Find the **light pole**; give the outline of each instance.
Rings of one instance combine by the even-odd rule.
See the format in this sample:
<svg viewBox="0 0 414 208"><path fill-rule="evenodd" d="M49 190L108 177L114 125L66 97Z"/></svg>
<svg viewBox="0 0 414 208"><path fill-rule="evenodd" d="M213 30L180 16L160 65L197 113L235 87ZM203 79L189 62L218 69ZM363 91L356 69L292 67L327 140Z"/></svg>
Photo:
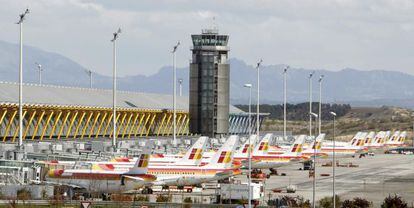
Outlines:
<svg viewBox="0 0 414 208"><path fill-rule="evenodd" d="M248 188L249 186L248 193L248 207L251 208L251 137L251 104L252 88L252 84L245 84L244 87L249 88L249 106L248 123L249 127L248 144L249 145L248 148Z"/></svg>
<svg viewBox="0 0 414 208"><path fill-rule="evenodd" d="M324 77L324 75L321 75L319 78L318 83L319 81L319 115L318 119L319 123L318 128L319 133L318 135L322 134L321 133L321 129L322 113L322 81Z"/></svg>
<svg viewBox="0 0 414 208"><path fill-rule="evenodd" d="M43 68L42 70L42 65L36 62L35 64L37 65L38 74L39 80L39 85L42 85L42 74Z"/></svg>
<svg viewBox="0 0 414 208"><path fill-rule="evenodd" d="M287 115L286 116L287 112L287 106L286 108L287 102L287 71L289 68L289 66L288 66L284 69L283 73L284 77L284 130L283 135L285 140L286 138L286 129L287 123L286 119Z"/></svg>
<svg viewBox="0 0 414 208"><path fill-rule="evenodd" d="M25 16L29 13L29 9L26 9L25 12L19 15L20 19L19 20L16 24L20 24L20 51L19 70L19 118L19 139L18 146L21 151L23 147L22 128L23 130L23 114L22 116L23 106L23 91L22 87L23 83L23 65L22 61L23 57L23 22L25 18Z"/></svg>
<svg viewBox="0 0 414 208"><path fill-rule="evenodd" d="M178 48L179 44L180 46L180 41L178 41L176 45L173 48L172 55L173 53L173 145L175 146L177 145L176 136L176 80L176 52Z"/></svg>
<svg viewBox="0 0 414 208"><path fill-rule="evenodd" d="M316 136L314 140L315 148L313 148L314 152L313 150L313 208L316 208L315 198L316 194ZM318 117L318 115L312 112L310 112L311 120L313 115L314 118L315 116L315 122Z"/></svg>
<svg viewBox="0 0 414 208"><path fill-rule="evenodd" d="M86 72L89 78L89 88L92 88L92 74L93 74L92 70L86 69Z"/></svg>
<svg viewBox="0 0 414 208"><path fill-rule="evenodd" d="M257 74L257 109L256 107L257 111L256 128L257 139L260 139L260 131L259 133L260 125L259 111L260 99L260 70L260 66L262 62L262 59L260 59L256 66Z"/></svg>
<svg viewBox="0 0 414 208"><path fill-rule="evenodd" d="M181 79L178 79L179 85L179 95L181 98L182 94L182 85L183 79L179 78Z"/></svg>
<svg viewBox="0 0 414 208"><path fill-rule="evenodd" d="M312 134L312 113L311 115L312 111L312 79L314 72L311 72L308 77L309 81L309 135L311 138Z"/></svg>
<svg viewBox="0 0 414 208"><path fill-rule="evenodd" d="M111 40L113 43L113 137L112 144L114 152L117 150L117 143L116 139L117 139L116 114L116 98L117 82L116 75L117 77L116 68L116 42L118 37L121 32L121 31L120 27L117 31L118 32L113 33L113 39Z"/></svg>
<svg viewBox="0 0 414 208"><path fill-rule="evenodd" d="M332 187L333 193L333 208L336 208L336 202L335 185L335 165L336 167L335 158L335 147L336 149L335 140L335 122L337 114L334 112L330 112L330 113L333 117L333 155L332 164L333 170L332 168L333 174L333 183Z"/></svg>

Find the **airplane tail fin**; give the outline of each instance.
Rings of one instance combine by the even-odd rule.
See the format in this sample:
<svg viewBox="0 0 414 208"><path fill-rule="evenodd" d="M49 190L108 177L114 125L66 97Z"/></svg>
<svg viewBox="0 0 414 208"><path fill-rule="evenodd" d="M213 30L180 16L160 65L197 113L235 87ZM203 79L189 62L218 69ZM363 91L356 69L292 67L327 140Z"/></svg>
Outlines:
<svg viewBox="0 0 414 208"><path fill-rule="evenodd" d="M395 143L400 135L401 134L400 131L395 131L390 138L388 142L389 143Z"/></svg>
<svg viewBox="0 0 414 208"><path fill-rule="evenodd" d="M310 148L312 151L316 149L316 151L320 151L322 144L322 143L325 138L326 134L325 133L321 133L323 134L318 135L315 140L315 141L312 142L310 146Z"/></svg>
<svg viewBox="0 0 414 208"><path fill-rule="evenodd" d="M365 142L365 137L366 139L367 133L365 132L358 132L351 141L351 146L358 147L364 146Z"/></svg>
<svg viewBox="0 0 414 208"><path fill-rule="evenodd" d="M144 149L142 153L138 156L136 161L133 167L128 171L124 174L146 174L148 170L148 165L152 148L153 145L151 144Z"/></svg>
<svg viewBox="0 0 414 208"><path fill-rule="evenodd" d="M176 164L185 165L198 165L201 163L203 151L205 149L208 139L208 137L202 136L196 141L186 153L183 158L177 161Z"/></svg>
<svg viewBox="0 0 414 208"><path fill-rule="evenodd" d="M407 133L408 132L404 131L399 135L398 140L397 142L401 144L403 144L405 141L407 134Z"/></svg>
<svg viewBox="0 0 414 208"><path fill-rule="evenodd" d="M383 144L384 141L385 133L384 131L381 131L377 133L374 138L373 143L376 144Z"/></svg>
<svg viewBox="0 0 414 208"><path fill-rule="evenodd" d="M281 155L296 156L297 156L301 154L303 150L303 144L305 140L306 136L307 135L299 135L291 146L291 148L286 152Z"/></svg>
<svg viewBox="0 0 414 208"><path fill-rule="evenodd" d="M246 140L244 144L240 147L236 154L239 155L247 155L248 153L249 147L250 149L250 151L253 152L253 147L255 146L254 144L256 143L257 135L251 135L250 138L250 146L249 143L249 138L247 139Z"/></svg>
<svg viewBox="0 0 414 208"><path fill-rule="evenodd" d="M370 145L372 143L375 136L375 132L374 131L370 131L372 132L369 132L365 138L364 143L364 145Z"/></svg>
<svg viewBox="0 0 414 208"><path fill-rule="evenodd" d="M362 133L363 132L357 132L355 136L351 139L350 144L352 146L357 146L358 141L360 136Z"/></svg>
<svg viewBox="0 0 414 208"><path fill-rule="evenodd" d="M252 154L255 155L262 155L267 153L268 152L270 139L273 135L271 134L266 134L259 143L258 143L254 149Z"/></svg>
<svg viewBox="0 0 414 208"><path fill-rule="evenodd" d="M210 160L210 161L205 167L217 169L222 169L229 168L232 166L233 158L233 154L239 141L239 137L236 135L231 135L227 140L217 152L213 156Z"/></svg>

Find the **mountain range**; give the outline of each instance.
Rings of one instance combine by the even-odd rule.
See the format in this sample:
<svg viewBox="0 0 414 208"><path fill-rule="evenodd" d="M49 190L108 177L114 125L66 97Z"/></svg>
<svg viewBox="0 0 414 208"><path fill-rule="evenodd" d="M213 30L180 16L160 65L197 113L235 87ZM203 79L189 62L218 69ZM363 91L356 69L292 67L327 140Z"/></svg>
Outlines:
<svg viewBox="0 0 414 208"><path fill-rule="evenodd" d="M322 83L322 92L323 102L349 103L354 106L378 106L387 105L414 108L414 75L394 71L378 70L367 71L347 68L339 71L333 71L317 69L289 68L287 75L287 95L289 103L308 102L309 73L314 72L312 80L313 89L312 93L314 102L319 99L319 85L318 80L320 75L324 75ZM42 76L44 84L84 87L89 87L89 79L85 67L60 54L45 51L41 49L29 46L24 46L24 82L37 83L38 79L35 63L41 63L44 69ZM128 91L136 91L167 94L172 93L172 69L170 65L160 68L157 73L148 76L142 75L118 77L118 89ZM231 104L247 104L247 89L242 86L246 83L250 83L256 86L257 70L252 66L239 59L233 58L229 60L231 67L230 90ZM270 104L279 103L283 100L283 70L287 65L263 65L260 69L260 90L261 102ZM19 48L16 44L0 41L0 81L16 82L18 78ZM112 88L112 77L94 72L93 77L93 88ZM183 95L188 95L188 67L177 68L177 78L183 78ZM254 103L256 98L253 96Z"/></svg>

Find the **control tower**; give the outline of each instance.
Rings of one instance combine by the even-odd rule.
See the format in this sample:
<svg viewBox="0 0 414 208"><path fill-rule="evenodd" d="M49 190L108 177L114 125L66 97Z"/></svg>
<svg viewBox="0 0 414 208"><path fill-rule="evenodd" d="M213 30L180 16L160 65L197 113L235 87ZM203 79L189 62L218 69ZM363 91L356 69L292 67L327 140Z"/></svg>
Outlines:
<svg viewBox="0 0 414 208"><path fill-rule="evenodd" d="M228 55L229 47L227 46L229 37L228 35L220 35L217 29L204 29L201 34L195 34L191 36L193 44L192 50L192 59L190 65L189 82L190 92L189 102L190 124L190 132L207 136L214 137L219 135L228 134L229 130L229 86L230 66L228 62Z"/></svg>

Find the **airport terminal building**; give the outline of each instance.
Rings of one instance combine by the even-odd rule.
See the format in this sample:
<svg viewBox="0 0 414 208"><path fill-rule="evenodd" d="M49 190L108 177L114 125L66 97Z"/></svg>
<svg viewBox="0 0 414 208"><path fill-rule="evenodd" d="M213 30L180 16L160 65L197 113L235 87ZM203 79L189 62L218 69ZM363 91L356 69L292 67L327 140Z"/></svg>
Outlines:
<svg viewBox="0 0 414 208"><path fill-rule="evenodd" d="M112 90L29 84L23 84L23 138L27 140L70 139L87 139L108 138L112 136ZM117 134L119 139L123 139L156 136L172 136L173 126L172 95L118 91L117 112ZM0 82L0 140L16 142L18 138L18 83ZM177 97L177 132L178 136L198 135L190 131L189 126L190 118L188 108L189 104L188 97ZM229 133L236 134L248 133L248 125L247 114L234 106L230 106L228 121L229 125Z"/></svg>

